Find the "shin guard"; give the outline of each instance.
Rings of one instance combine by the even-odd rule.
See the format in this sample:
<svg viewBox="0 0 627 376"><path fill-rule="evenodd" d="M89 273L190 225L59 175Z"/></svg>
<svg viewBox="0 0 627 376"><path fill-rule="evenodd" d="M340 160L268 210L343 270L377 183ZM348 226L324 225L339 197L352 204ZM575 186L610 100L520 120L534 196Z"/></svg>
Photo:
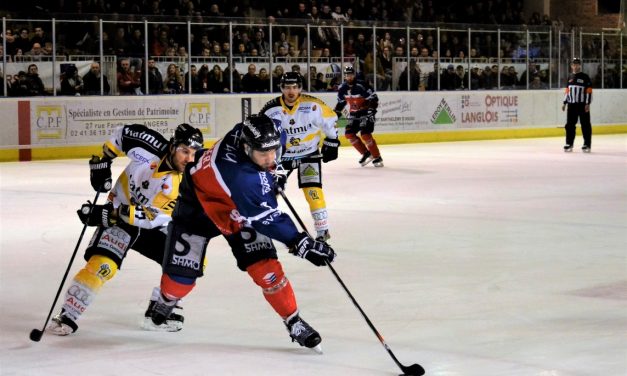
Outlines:
<svg viewBox="0 0 627 376"><path fill-rule="evenodd" d="M107 257L99 255L94 255L89 260L85 267L78 272L72 281L66 292L63 308L63 314L75 322L80 318L105 282L111 279L117 272L117 265L114 261Z"/></svg>
<svg viewBox="0 0 627 376"><path fill-rule="evenodd" d="M366 146L364 144L360 138L355 134L351 133L346 133L345 136L351 144L359 153L363 155L367 150Z"/></svg>
<svg viewBox="0 0 627 376"><path fill-rule="evenodd" d="M365 145L368 150L375 159L381 157L377 144L375 140L372 136L371 134L363 134L360 136L364 139Z"/></svg>
<svg viewBox="0 0 627 376"><path fill-rule="evenodd" d="M293 290L289 281L284 274L282 267L279 261L275 259L267 259L258 262L248 267L247 271L255 283L262 288L264 297L277 313L284 319L297 310L297 306L295 296Z"/></svg>

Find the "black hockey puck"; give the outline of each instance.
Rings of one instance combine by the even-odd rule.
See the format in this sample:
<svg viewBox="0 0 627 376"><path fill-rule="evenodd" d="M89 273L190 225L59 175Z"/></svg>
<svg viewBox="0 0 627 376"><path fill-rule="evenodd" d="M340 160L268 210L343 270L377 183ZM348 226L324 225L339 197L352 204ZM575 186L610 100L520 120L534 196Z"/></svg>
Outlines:
<svg viewBox="0 0 627 376"><path fill-rule="evenodd" d="M37 329L33 329L30 333L30 339L35 342L39 342L41 340L43 333L43 332Z"/></svg>

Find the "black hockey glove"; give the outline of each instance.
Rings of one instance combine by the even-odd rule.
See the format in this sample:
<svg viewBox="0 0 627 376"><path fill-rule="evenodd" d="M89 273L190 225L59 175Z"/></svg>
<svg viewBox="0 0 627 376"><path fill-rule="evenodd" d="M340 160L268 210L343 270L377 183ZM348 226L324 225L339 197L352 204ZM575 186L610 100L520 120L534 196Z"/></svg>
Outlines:
<svg viewBox="0 0 627 376"><path fill-rule="evenodd" d="M111 160L107 157L100 158L100 157L94 155L89 161L90 171L90 182L92 186L95 191L99 191L104 193L109 191L112 185Z"/></svg>
<svg viewBox="0 0 627 376"><path fill-rule="evenodd" d="M375 121L375 116L377 112L377 110L373 108L369 108L366 112L365 116L367 120L368 123L374 123Z"/></svg>
<svg viewBox="0 0 627 376"><path fill-rule="evenodd" d="M334 260L336 254L332 248L327 243L314 240L307 234L303 232L299 234L296 243L292 248L290 252L299 257L306 259L317 266L324 266L328 260L329 263Z"/></svg>
<svg viewBox="0 0 627 376"><path fill-rule="evenodd" d="M110 227L116 224L116 218L113 217L114 208L112 203L108 203L104 205L93 205L89 200L87 203L83 204L77 212L81 222L89 226L97 226Z"/></svg>
<svg viewBox="0 0 627 376"><path fill-rule="evenodd" d="M322 157L322 161L325 163L334 160L338 158L338 150L340 143L339 139L335 139L325 138L321 149Z"/></svg>
<svg viewBox="0 0 627 376"><path fill-rule="evenodd" d="M288 176L287 171L284 170L280 172L276 172L272 173L273 178L274 182L274 186L275 194L279 194L279 191L284 191Z"/></svg>

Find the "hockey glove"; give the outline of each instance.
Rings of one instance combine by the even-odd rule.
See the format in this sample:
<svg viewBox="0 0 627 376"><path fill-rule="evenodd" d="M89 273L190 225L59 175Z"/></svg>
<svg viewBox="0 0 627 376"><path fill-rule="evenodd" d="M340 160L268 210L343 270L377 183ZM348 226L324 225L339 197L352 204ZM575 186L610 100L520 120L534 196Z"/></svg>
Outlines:
<svg viewBox="0 0 627 376"><path fill-rule="evenodd" d="M89 226L97 226L110 227L116 224L116 218L113 217L113 210L114 212L113 204L110 202L104 205L94 205L89 201L82 205L81 209L77 210L77 213L82 223L83 223Z"/></svg>
<svg viewBox="0 0 627 376"><path fill-rule="evenodd" d="M334 160L338 158L338 149L340 145L340 140L336 139L325 138L321 149L322 157L322 161L325 163Z"/></svg>
<svg viewBox="0 0 627 376"><path fill-rule="evenodd" d="M313 239L307 234L303 232L298 235L296 245L289 251L299 257L306 259L317 266L324 266L328 260L329 263L334 260L336 254L330 246L324 242L317 241Z"/></svg>
<svg viewBox="0 0 627 376"><path fill-rule="evenodd" d="M275 194L279 194L280 191L284 191L288 176L287 172L284 170L280 172L275 171L272 175L274 182L274 190Z"/></svg>
<svg viewBox="0 0 627 376"><path fill-rule="evenodd" d="M100 158L100 157L94 155L89 161L90 171L90 182L92 186L95 191L99 191L104 193L109 191L112 185L111 160L107 157Z"/></svg>
<svg viewBox="0 0 627 376"><path fill-rule="evenodd" d="M373 108L369 108L366 112L365 116L368 123L374 123L375 121L375 115L377 112L377 110Z"/></svg>

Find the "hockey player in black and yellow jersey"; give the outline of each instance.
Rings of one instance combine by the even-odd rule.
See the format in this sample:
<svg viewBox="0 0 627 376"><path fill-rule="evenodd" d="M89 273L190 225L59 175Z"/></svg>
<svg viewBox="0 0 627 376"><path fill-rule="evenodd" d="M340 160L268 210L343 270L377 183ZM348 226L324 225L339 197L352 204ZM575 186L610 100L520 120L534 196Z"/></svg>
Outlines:
<svg viewBox="0 0 627 376"><path fill-rule="evenodd" d="M565 126L566 138L566 142L564 148L564 152L571 152L573 148L576 132L576 124L579 118L584 143L582 147L583 152L589 153L591 149L591 145L592 129L590 117L590 105L592 101L592 85L590 77L581 71L582 69L581 60L578 58L574 58L571 64L572 73L568 80L562 107L562 111L566 110L566 106L568 106L567 115L567 121Z"/></svg>
<svg viewBox="0 0 627 376"><path fill-rule="evenodd" d="M321 100L310 95L302 94L303 80L302 76L296 72L288 72L283 75L280 82L282 95L268 102L258 114L268 116L282 133L282 139L285 149L280 157L282 168L288 171L296 170L298 174L298 186L302 189L310 208L317 234L315 239L325 241L330 238L327 209L322 187L321 162L327 162L337 159L340 144L336 127L337 117L334 111ZM319 150L321 132L325 137Z"/></svg>
<svg viewBox="0 0 627 376"><path fill-rule="evenodd" d="M111 190L105 205L84 204L78 214L82 222L90 226L96 226L96 230L85 252L86 265L75 276L66 292L61 313L54 317L47 331L57 335L69 335L78 329L77 321L86 310L102 286L117 273L130 248L162 265L167 230L178 194L179 186L185 166L194 160L195 152L202 147L203 137L199 130L186 124L179 125L169 141L159 133L137 123L117 128L112 136L103 146L103 156L90 159L90 180L93 188L102 192ZM144 329L164 331L179 331L182 327L183 317L174 313L171 319L159 327L153 327L151 319L145 320ZM111 164L113 159L125 154L130 161L111 189ZM157 287L153 292L150 305L154 304L160 294Z"/></svg>

